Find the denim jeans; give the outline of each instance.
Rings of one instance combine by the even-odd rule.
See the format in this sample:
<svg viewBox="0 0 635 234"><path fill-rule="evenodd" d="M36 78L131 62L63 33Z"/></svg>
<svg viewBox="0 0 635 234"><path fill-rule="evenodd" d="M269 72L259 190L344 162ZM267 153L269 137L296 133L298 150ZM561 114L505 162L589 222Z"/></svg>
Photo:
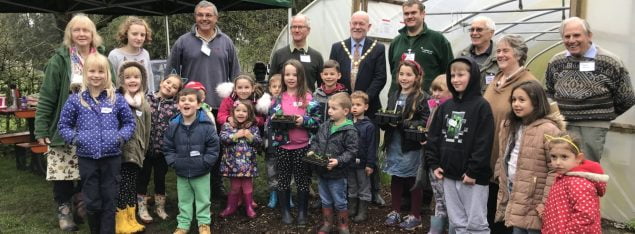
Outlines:
<svg viewBox="0 0 635 234"><path fill-rule="evenodd" d="M539 234L541 233L540 230L526 229L515 227L513 227L513 234Z"/></svg>
<svg viewBox="0 0 635 234"><path fill-rule="evenodd" d="M319 183L318 187L321 200L322 206L326 208L334 206L337 211L347 210L347 178L331 179L319 178Z"/></svg>

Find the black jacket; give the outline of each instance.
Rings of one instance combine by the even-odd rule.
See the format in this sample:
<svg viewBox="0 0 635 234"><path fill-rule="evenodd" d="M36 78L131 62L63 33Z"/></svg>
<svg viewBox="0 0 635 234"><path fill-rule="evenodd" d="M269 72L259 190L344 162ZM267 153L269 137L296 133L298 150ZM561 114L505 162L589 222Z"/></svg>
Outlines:
<svg viewBox="0 0 635 234"><path fill-rule="evenodd" d="M357 129L359 137L358 140L358 152L355 158L361 160L358 164L354 162L351 164L352 168L361 169L368 167L375 168L376 163L377 159L377 153L379 141L379 137L378 133L377 128L373 122L366 116L362 119L361 119L354 123L355 128Z"/></svg>
<svg viewBox="0 0 635 234"><path fill-rule="evenodd" d="M187 126L183 124L182 116L180 113L172 119L168 128L165 134L163 149L167 165L173 168L178 176L189 178L198 177L210 172L212 166L217 161L219 153L219 139L214 125L203 111L199 110L197 113L197 118L191 125Z"/></svg>
<svg viewBox="0 0 635 234"><path fill-rule="evenodd" d="M317 134L312 139L310 149L317 154L324 156L329 154L338 160L338 165L330 171L325 167L317 167L313 170L321 177L327 179L333 179L346 178L350 162L354 159L358 151L358 134L356 129L353 124L344 125L335 132L331 134L330 131L332 124L330 120L322 124L321 124Z"/></svg>
<svg viewBox="0 0 635 234"><path fill-rule="evenodd" d="M355 85L355 90L351 90L350 83L351 60L342 45L341 41L332 44L329 58L337 61L340 65L340 69L342 76L339 82L345 85L350 92L360 90L368 94L369 98L369 107L366 113L372 120L377 110L381 109L381 104L379 96L387 81L385 47L382 43L378 41L372 51L363 59L359 65L357 79ZM361 55L365 54L375 41L367 37L365 40ZM351 45L351 38L344 40L344 45L352 55L353 51L349 48Z"/></svg>
<svg viewBox="0 0 635 234"><path fill-rule="evenodd" d="M460 57L452 61L449 66L454 63L461 62L470 64L470 79L466 90L460 95L451 84L450 66L447 70L447 80L449 91L453 94L453 98L447 101L438 108L429 129L425 153L427 166L433 170L441 167L444 171L444 176L451 179L462 181L464 173L475 180L477 184L488 185L491 174L490 159L494 133L494 121L490 105L482 96L480 90L480 74L478 65L472 58Z"/></svg>
<svg viewBox="0 0 635 234"><path fill-rule="evenodd" d="M380 125L381 129L385 130L384 141L384 149L386 149L390 144L392 136L394 131L400 131L404 136L404 129L408 129L412 126L426 126L427 120L430 114L430 111L427 102L429 96L425 92L415 101L413 96L408 96L404 108L397 108L397 110L402 110L402 117L403 121L396 127L388 125ZM418 150L422 148L421 143L415 140L411 140L404 137L402 143L402 151L406 152L414 150ZM387 110L395 110L396 103L401 92L394 92L388 99L387 106ZM413 102L416 102L416 107L413 113L411 113ZM412 114L412 118L408 120L408 117Z"/></svg>

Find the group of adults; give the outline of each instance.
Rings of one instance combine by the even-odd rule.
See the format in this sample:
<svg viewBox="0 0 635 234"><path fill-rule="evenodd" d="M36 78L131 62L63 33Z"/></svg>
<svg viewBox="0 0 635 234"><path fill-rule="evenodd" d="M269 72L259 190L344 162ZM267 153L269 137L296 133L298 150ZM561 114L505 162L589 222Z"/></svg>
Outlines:
<svg viewBox="0 0 635 234"><path fill-rule="evenodd" d="M547 94L555 102L568 123L567 129L581 136L584 143L581 148L591 160L599 161L610 122L635 104L635 96L628 71L618 57L593 43L591 28L585 20L575 17L562 21L560 32L566 50L554 56L549 63L545 76ZM392 76L389 94L397 90L396 67L403 60L416 60L424 70L423 89L428 92L432 80L437 76L446 72L449 63L454 57L450 43L442 34L429 28L425 22L425 6L418 0L408 0L402 5L404 26L391 43L387 55L383 44L366 36L371 27L370 15L362 11L355 12L350 19L350 37L332 44L329 58L339 62L342 75L340 82L351 92L359 90L367 93L370 98L368 114L372 117L381 107L380 94L387 81L386 55ZM102 53L101 39L93 25L78 25L69 29L82 31L82 37L65 36L64 44L55 54L48 65L57 67L46 73L36 117L36 137L44 144L49 144L53 150L48 154L49 172L56 172L47 179L54 181L54 199L59 205L68 204L78 189L77 161L72 152L59 136L57 126L60 111L70 92L70 82L76 74L81 74L81 63L73 63L69 50L75 48L78 52L72 55L82 58L95 51ZM221 99L214 89L218 84L230 80L239 74L240 70L236 49L230 37L223 33L217 25L219 17L216 6L208 1L202 1L196 5L194 13L195 22L190 31L181 36L175 43L168 60L168 71L175 71L188 80L201 82L208 92L205 100L216 115ZM471 45L456 55L473 57L480 65L483 96L489 101L493 111L497 130L500 123L511 109L509 98L511 90L515 85L526 80L536 79L525 66L528 48L523 38L516 35L504 35L494 42L495 24L490 18L479 16L473 19L469 28ZM312 91L321 84L320 74L324 61L321 53L308 45L307 38L311 30L310 20L307 16L299 14L292 18L289 28L292 39L289 45L274 52L270 65L270 75L281 72L283 63L290 59L297 59L303 64L306 74L307 86ZM494 214L498 187L493 177L490 184L489 209L491 230L496 233L504 229L503 225L494 225ZM221 176L213 176L212 188L213 194L222 194ZM385 203L378 194L379 181L376 176L374 184L373 202ZM59 206L58 214L68 214L67 207ZM498 155L493 153L490 164L493 169ZM493 152L497 152L495 143Z"/></svg>

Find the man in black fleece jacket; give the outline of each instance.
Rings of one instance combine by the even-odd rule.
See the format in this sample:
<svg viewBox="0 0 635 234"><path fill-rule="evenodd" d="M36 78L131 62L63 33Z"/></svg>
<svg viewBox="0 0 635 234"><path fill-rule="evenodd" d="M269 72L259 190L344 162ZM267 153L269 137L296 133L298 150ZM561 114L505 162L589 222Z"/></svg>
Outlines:
<svg viewBox="0 0 635 234"><path fill-rule="evenodd" d="M447 79L448 87L454 98L449 100L439 107L431 124L425 153L427 164L433 170L436 177L443 180L444 192L449 220L457 233L490 233L486 217L487 213L487 206L488 190L489 179L492 172L489 164L494 133L494 124L492 112L488 102L481 96L479 79L480 75L478 64L471 58L461 57L452 61L447 70Z"/></svg>

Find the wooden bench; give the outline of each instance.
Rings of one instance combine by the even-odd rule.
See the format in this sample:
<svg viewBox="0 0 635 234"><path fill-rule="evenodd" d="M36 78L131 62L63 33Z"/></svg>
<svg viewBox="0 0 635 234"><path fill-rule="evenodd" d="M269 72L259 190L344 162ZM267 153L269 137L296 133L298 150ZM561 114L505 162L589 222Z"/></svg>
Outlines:
<svg viewBox="0 0 635 234"><path fill-rule="evenodd" d="M30 142L30 136L28 131L24 132L21 132L5 134L0 135L0 143L5 144L14 144Z"/></svg>

